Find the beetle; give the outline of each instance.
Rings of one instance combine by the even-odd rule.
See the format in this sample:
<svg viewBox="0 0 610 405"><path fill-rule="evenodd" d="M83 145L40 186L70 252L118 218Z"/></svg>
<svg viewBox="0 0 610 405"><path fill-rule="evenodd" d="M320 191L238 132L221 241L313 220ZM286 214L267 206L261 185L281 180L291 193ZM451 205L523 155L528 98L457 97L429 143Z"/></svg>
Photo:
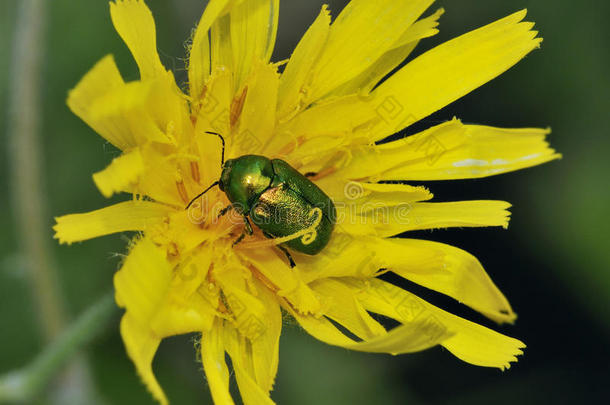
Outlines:
<svg viewBox="0 0 610 405"><path fill-rule="evenodd" d="M245 228L243 233L234 241L233 246L242 241L246 235L252 235L253 231L250 219L269 238L282 238L301 233L303 237L296 237L277 245L288 257L291 267L296 266L286 247L308 255L316 255L327 245L333 232L336 215L336 209L332 200L321 189L305 176L281 159L272 159L259 155L245 155L224 161L225 141L221 134L213 132L205 132L219 137L222 143L221 166L221 175L219 179L190 201L186 208L188 210L192 203L217 185L225 193L231 204L222 210L218 216L222 216L232 209L243 216Z"/></svg>

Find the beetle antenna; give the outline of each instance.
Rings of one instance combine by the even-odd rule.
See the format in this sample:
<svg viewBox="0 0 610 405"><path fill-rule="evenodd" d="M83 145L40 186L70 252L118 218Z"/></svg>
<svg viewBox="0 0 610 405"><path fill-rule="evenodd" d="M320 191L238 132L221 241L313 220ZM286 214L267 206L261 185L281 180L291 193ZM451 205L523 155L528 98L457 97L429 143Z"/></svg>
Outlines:
<svg viewBox="0 0 610 405"><path fill-rule="evenodd" d="M221 165L221 167L224 163L225 145L225 141L223 137L223 136L218 133L209 131L206 131L207 134L210 134L215 135L219 137L222 143Z"/></svg>
<svg viewBox="0 0 610 405"><path fill-rule="evenodd" d="M205 131L205 133L215 135L219 137L221 141L222 145L221 158L221 166L225 165L224 164L225 146L225 141L223 137L223 136L218 133L209 131ZM188 210L195 200L202 196L214 187L219 185L219 181L216 181L213 183L201 193L192 199L186 207L185 210Z"/></svg>
<svg viewBox="0 0 610 405"><path fill-rule="evenodd" d="M214 187L219 185L219 181L216 181L212 184L201 193L192 199L186 207L185 210L188 210L189 208L193 203L196 200L207 192Z"/></svg>

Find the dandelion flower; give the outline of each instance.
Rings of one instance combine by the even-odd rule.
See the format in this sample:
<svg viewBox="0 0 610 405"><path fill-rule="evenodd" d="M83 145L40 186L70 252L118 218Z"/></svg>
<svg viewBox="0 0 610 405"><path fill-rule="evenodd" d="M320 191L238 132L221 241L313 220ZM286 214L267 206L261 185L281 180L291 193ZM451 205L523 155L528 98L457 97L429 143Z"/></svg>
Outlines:
<svg viewBox="0 0 610 405"><path fill-rule="evenodd" d="M125 309L120 328L127 352L145 385L160 403L169 403L152 371L152 361L162 339L176 334L202 333L198 349L212 396L216 404L230 404L228 357L245 404L268 404L278 365L278 349L283 313L293 317L306 332L328 344L360 351L399 354L417 352L440 344L462 361L481 366L508 368L525 344L438 308L379 277L387 271L453 298L499 323L514 321L514 311L474 256L458 248L431 241L395 237L409 231L434 228L508 226L510 204L500 201L429 202L433 196L425 187L407 185L408 181L467 179L504 173L544 163L559 157L544 140L549 130L532 128L508 129L466 124L454 119L396 141L378 142L424 118L506 71L541 43L523 10L442 44L401 65L421 39L435 35L442 9L422 18L433 0L352 0L334 20L324 6L287 61L270 62L277 32L279 0L210 0L188 47L188 83L184 92L158 58L153 15L141 0L119 0L110 3L111 21L137 61L141 79L125 83L111 55L101 59L69 94L67 102L72 111L122 153L92 178L104 196L130 192L133 198L92 212L59 217L54 228L60 243L71 243L117 232L136 231L128 254L114 278L117 305ZM233 242L244 231L244 222L233 215L217 216L229 202L224 193L215 187L185 211L187 203L220 177L221 146L219 139L208 132L223 134L228 159L251 153L284 160L323 190L336 204L337 220L329 244L316 256L293 251L294 269L274 239L266 238L259 229L233 247ZM387 329L371 313L397 320L398 326Z"/></svg>

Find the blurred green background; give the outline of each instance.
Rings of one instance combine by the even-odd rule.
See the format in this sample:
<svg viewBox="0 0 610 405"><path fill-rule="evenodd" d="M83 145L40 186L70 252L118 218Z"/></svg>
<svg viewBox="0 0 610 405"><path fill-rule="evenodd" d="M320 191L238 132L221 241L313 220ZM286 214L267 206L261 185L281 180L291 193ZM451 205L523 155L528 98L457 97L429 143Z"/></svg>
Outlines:
<svg viewBox="0 0 610 405"><path fill-rule="evenodd" d="M610 132L608 126L610 106L610 30L607 20L610 2L558 0L507 1L445 0L432 7L445 7L440 34L421 43L416 53L525 7L544 38L543 45L507 73L423 121L426 126L457 116L468 122L510 127L529 126L552 127L551 144L564 155L563 160L532 169L481 180L428 183L438 200L503 199L514 204L510 229L472 229L420 232L412 236L452 243L476 255L520 315L517 325L497 328L469 310L441 296L405 284L437 305L527 342L526 354L507 372L467 365L440 348L412 355L396 357L350 352L319 343L293 325L286 325L280 352L280 365L274 398L279 404L484 404L597 403L610 399L609 379L610 303L610 184ZM45 235L60 275L59 283L68 314L73 318L112 288L112 277L125 250L125 236L113 235L68 247L51 241L53 216L92 210L109 204L95 188L90 175L105 166L117 153L73 114L65 106L66 93L104 54L113 53L126 80L138 78L136 65L111 25L106 0L55 0L47 4L47 27L43 38L41 138ZM0 1L0 186L2 190L0 201L0 375L30 362L44 345L37 311L28 282L26 260L19 252L11 187L7 126L8 94L18 0ZM125 354L118 332L118 314L85 349L98 399L107 404L152 404ZM212 403L200 364L196 362L192 335L164 340L153 366L173 404ZM148 0L156 18L161 59L184 82L184 44L207 2L196 0ZM318 0L284 0L281 6L279 35L274 60L286 58L324 3ZM43 394L34 403L57 403L57 396ZM338 0L329 2L335 16L346 2ZM62 403L77 403L65 398Z"/></svg>

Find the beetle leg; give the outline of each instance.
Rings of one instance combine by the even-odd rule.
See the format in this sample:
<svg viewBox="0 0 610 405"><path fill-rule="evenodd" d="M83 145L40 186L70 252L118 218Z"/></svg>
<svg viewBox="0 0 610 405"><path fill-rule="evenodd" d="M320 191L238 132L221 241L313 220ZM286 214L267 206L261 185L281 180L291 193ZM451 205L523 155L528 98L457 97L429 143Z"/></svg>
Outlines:
<svg viewBox="0 0 610 405"><path fill-rule="evenodd" d="M253 230L252 226L249 221L248 217L244 215L243 217L244 221L244 224L245 228L243 233L233 242L232 247L233 247L239 243L244 239L246 235L251 235L253 234ZM231 206L230 206L226 208L231 208Z"/></svg>
<svg viewBox="0 0 610 405"><path fill-rule="evenodd" d="M244 231L232 244L232 247L236 246L239 243L245 238L246 234Z"/></svg>
<svg viewBox="0 0 610 405"><path fill-rule="evenodd" d="M244 215L244 221L245 231L248 235L252 235L253 233L253 229L248 217Z"/></svg>
<svg viewBox="0 0 610 405"><path fill-rule="evenodd" d="M288 250L284 247L280 245L276 245L286 256L290 264L290 267L293 268L297 265L296 264L293 259ZM272 239L275 237L274 236L266 232L263 232L264 236L266 236L268 238Z"/></svg>
<svg viewBox="0 0 610 405"><path fill-rule="evenodd" d="M231 204L227 206L220 210L219 214L218 214L217 218L221 218L220 217L225 215L229 211L234 207Z"/></svg>
<svg viewBox="0 0 610 405"><path fill-rule="evenodd" d="M278 245L277 246L286 256L290 264L290 268L294 268L296 265L292 257L289 252L285 247Z"/></svg>

